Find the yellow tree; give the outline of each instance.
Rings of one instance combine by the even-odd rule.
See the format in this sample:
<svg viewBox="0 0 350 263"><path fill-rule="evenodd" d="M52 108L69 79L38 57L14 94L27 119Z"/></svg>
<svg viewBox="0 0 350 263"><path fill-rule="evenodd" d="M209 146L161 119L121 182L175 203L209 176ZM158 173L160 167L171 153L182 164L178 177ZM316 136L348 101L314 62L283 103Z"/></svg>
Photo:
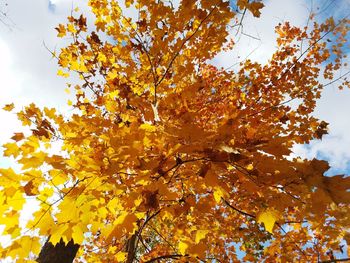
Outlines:
<svg viewBox="0 0 350 263"><path fill-rule="evenodd" d="M82 83L69 87L74 95L69 103L75 111L67 117L50 108L41 109L33 104L16 113L24 126L30 126L31 134L15 133L11 142L3 145L5 156L13 156L22 170L1 169L0 224L5 225L4 234L11 235L12 243L1 249L1 257L20 262L34 260L41 262L79 262L237 262L240 249L246 253L242 261L289 262L313 262L331 259L325 252L335 250L343 239L349 240L350 178L342 175L329 177L323 174L329 169L327 161L290 158L293 145L320 139L327 133L327 123L311 116L323 88L336 81L348 86L345 76L334 79L335 72L341 67L349 24L347 18L336 22L331 18L320 24L314 22L312 28L298 28L286 23L276 26L278 48L269 61L264 65L248 60L241 62L239 71L221 70L208 62L221 51L235 47L228 39L230 26L240 26L242 21L227 0L183 0L175 7L171 1L125 0L125 6L137 12L137 19L127 18L117 0L90 0L89 4L95 16L95 28L88 29L84 15L70 16L67 23L57 26L58 37L70 36L73 41L56 55L60 67L58 74L66 77L73 71L79 75ZM28 197L39 201L38 209L24 228L19 227L19 216ZM259 16L263 5L260 1L237 0L237 10ZM11 111L14 105L8 104L3 109ZM301 51L300 42L309 45ZM320 82L320 76L331 82Z"/></svg>

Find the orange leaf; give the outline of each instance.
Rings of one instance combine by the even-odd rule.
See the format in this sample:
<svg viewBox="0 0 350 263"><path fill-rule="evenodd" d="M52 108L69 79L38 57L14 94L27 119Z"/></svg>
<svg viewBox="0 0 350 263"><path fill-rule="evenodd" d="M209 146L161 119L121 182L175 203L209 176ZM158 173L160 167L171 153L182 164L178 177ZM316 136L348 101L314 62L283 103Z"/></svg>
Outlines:
<svg viewBox="0 0 350 263"><path fill-rule="evenodd" d="M24 191L27 196L32 196L36 195L33 191L34 186L33 184L33 180L30 181L23 187Z"/></svg>
<svg viewBox="0 0 350 263"><path fill-rule="evenodd" d="M12 111L14 108L14 103L10 103L12 104L7 104L2 108L6 111Z"/></svg>
<svg viewBox="0 0 350 263"><path fill-rule="evenodd" d="M19 141L25 138L23 133L16 133L10 138L18 142Z"/></svg>

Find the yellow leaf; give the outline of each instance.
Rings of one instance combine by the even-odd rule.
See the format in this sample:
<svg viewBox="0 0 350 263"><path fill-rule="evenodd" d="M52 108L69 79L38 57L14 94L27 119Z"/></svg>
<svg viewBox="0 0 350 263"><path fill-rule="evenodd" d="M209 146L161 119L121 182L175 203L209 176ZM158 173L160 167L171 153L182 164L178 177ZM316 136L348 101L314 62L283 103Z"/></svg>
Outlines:
<svg viewBox="0 0 350 263"><path fill-rule="evenodd" d="M79 71L80 67L80 65L78 61L74 60L75 61L72 61L70 66L70 70L77 71Z"/></svg>
<svg viewBox="0 0 350 263"><path fill-rule="evenodd" d="M69 77L69 73L64 72L64 71L60 69L57 71L57 75L60 76L65 77L65 78Z"/></svg>
<svg viewBox="0 0 350 263"><path fill-rule="evenodd" d="M22 252L22 248L18 241L15 241L7 248L8 252L7 251L6 256L13 258L16 258L18 254L20 254Z"/></svg>
<svg viewBox="0 0 350 263"><path fill-rule="evenodd" d="M62 172L64 171L56 170L52 170L48 173L50 174L52 178L52 182L54 185L55 186L60 185L66 182L68 179L65 173Z"/></svg>
<svg viewBox="0 0 350 263"><path fill-rule="evenodd" d="M108 72L107 77L108 80L112 80L116 78L118 76L118 72L117 70L113 68L112 70Z"/></svg>
<svg viewBox="0 0 350 263"><path fill-rule="evenodd" d="M107 61L107 57L102 53L99 53L97 58L98 60L99 61L103 63L105 63Z"/></svg>
<svg viewBox="0 0 350 263"><path fill-rule="evenodd" d="M142 129L146 131L147 132L154 132L156 129L156 127L148 123L145 123L140 125L140 129Z"/></svg>
<svg viewBox="0 0 350 263"><path fill-rule="evenodd" d="M3 148L5 148L5 150L3 154L5 155L3 156L12 156L16 158L19 154L19 148L16 143L7 143L3 145Z"/></svg>
<svg viewBox="0 0 350 263"><path fill-rule="evenodd" d="M28 255L29 252L32 252L37 255L40 252L41 248L40 239L37 237L36 237L25 236L20 239L20 243L22 248L22 253L23 251L24 255Z"/></svg>
<svg viewBox="0 0 350 263"><path fill-rule="evenodd" d="M28 222L28 228L35 226L40 229L39 232L42 235L47 235L51 234L51 230L55 224L55 223L51 215L50 211L43 210L39 210L41 211L38 211L34 214L35 218L34 217L33 221Z"/></svg>
<svg viewBox="0 0 350 263"><path fill-rule="evenodd" d="M31 157L27 158L23 158L18 161L18 162L22 164L22 168L23 170L32 168L36 168L42 165L45 159L46 155L44 152L36 152L38 153L33 153Z"/></svg>
<svg viewBox="0 0 350 263"><path fill-rule="evenodd" d="M254 169L254 166L251 164L250 164L246 166L246 168L249 172L250 171Z"/></svg>
<svg viewBox="0 0 350 263"><path fill-rule="evenodd" d="M214 198L216 202L216 203L220 203L222 197L224 197L225 193L220 187L215 187L214 192Z"/></svg>
<svg viewBox="0 0 350 263"><path fill-rule="evenodd" d="M14 103L10 103L12 104L7 104L2 108L6 111L12 111L14 108Z"/></svg>
<svg viewBox="0 0 350 263"><path fill-rule="evenodd" d="M0 173L1 177L0 178L0 182L2 183L6 182L6 185L9 181L14 182L19 182L22 178L23 177L19 175L14 172L12 168L7 168L9 169L0 169Z"/></svg>
<svg viewBox="0 0 350 263"><path fill-rule="evenodd" d="M124 252L121 251L116 254L116 258L118 262L122 262L125 261L127 254L128 253Z"/></svg>
<svg viewBox="0 0 350 263"><path fill-rule="evenodd" d="M125 5L128 9L131 5L132 3L133 5L133 0L126 0L125 3Z"/></svg>
<svg viewBox="0 0 350 263"><path fill-rule="evenodd" d="M73 238L75 244L82 244L82 243L84 240L84 233L81 227L82 226L76 225L73 228L72 238Z"/></svg>
<svg viewBox="0 0 350 263"><path fill-rule="evenodd" d="M59 224L61 225L56 225L52 231L52 234L50 238L50 242L54 245L55 245L60 242L60 239L63 238L62 236L64 232L68 229L68 225L66 224Z"/></svg>
<svg viewBox="0 0 350 263"><path fill-rule="evenodd" d="M273 228L275 223L279 218L280 216L278 212L276 210L272 209L266 209L266 210L262 212L257 215L257 222L259 223L263 223L265 227L266 231L270 232L271 233L273 232Z"/></svg>
<svg viewBox="0 0 350 263"><path fill-rule="evenodd" d="M185 255L185 253L187 249L189 246L188 244L182 241L180 241L178 245L178 249L180 254Z"/></svg>
<svg viewBox="0 0 350 263"><path fill-rule="evenodd" d="M56 214L57 221L60 223L63 222L69 222L74 220L79 217L79 211L76 205L77 200L75 198L71 197L65 197L63 201L59 204L59 208L61 212Z"/></svg>
<svg viewBox="0 0 350 263"><path fill-rule="evenodd" d="M19 228L18 230L19 218L19 213L16 211L12 211L10 212L9 212L0 217L0 224L5 226L4 230L3 230L2 234L9 234L13 236L11 237L16 237L14 236L17 235L12 232L17 232L19 236L20 232ZM15 231L12 230L16 229L15 230Z"/></svg>
<svg viewBox="0 0 350 263"><path fill-rule="evenodd" d="M67 29L68 31L72 33L76 33L77 32L73 24L68 24Z"/></svg>
<svg viewBox="0 0 350 263"><path fill-rule="evenodd" d="M45 187L44 189L40 191L40 195L38 196L38 200L45 200L50 197L54 194L54 190L50 187Z"/></svg>
<svg viewBox="0 0 350 263"><path fill-rule="evenodd" d="M115 90L109 93L109 97L114 100L114 99L119 97L119 90Z"/></svg>
<svg viewBox="0 0 350 263"><path fill-rule="evenodd" d="M204 239L209 232L209 230L197 230L195 238L195 242L197 245L200 241L200 240Z"/></svg>

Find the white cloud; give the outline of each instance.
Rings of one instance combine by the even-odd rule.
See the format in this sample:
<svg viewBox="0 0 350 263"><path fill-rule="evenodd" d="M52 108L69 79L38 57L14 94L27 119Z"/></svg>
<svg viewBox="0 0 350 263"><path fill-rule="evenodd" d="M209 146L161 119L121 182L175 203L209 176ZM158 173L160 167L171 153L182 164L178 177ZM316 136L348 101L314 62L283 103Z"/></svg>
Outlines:
<svg viewBox="0 0 350 263"><path fill-rule="evenodd" d="M329 123L329 134L324 136L322 140L316 140L307 145L296 145L293 150L295 154L310 159L317 157L328 160L334 172L348 172L350 167L350 138L349 134L350 126L350 121L349 116L350 110L350 106L349 102L350 98L350 90L339 91L335 83L333 86L326 87L322 94L322 98L318 101L314 116L326 121Z"/></svg>
<svg viewBox="0 0 350 263"><path fill-rule="evenodd" d="M57 68L57 64L55 60L51 58L51 54L45 48L43 42L51 49L58 48L63 45L65 41L56 37L57 32L54 28L60 23L64 22L70 13L72 6L72 0L55 0L56 7L54 12L50 11L48 0L27 1L17 0L12 0L8 2L8 15L15 24L12 30L8 30L5 25L0 25L0 30L1 34L0 41L0 90L1 94L0 101L0 107L7 103L13 102L17 105L19 109L23 106L33 102L41 106L57 107L61 112L67 110L66 103L67 98L63 91L65 87L67 80L56 75ZM12 133L21 130L20 125L13 114L2 111L0 111L1 124L0 127L0 145L8 140ZM82 8L87 8L85 3Z"/></svg>
<svg viewBox="0 0 350 263"><path fill-rule="evenodd" d="M49 2L52 4L53 4L55 5L60 3L65 0L50 0Z"/></svg>
<svg viewBox="0 0 350 263"><path fill-rule="evenodd" d="M0 38L0 58L1 56L0 65L0 77L1 81L0 86L1 94L0 101L0 105L14 101L18 102L22 91L21 87L23 86L25 82L26 74L16 74L15 66L13 62L13 55L10 49L6 43ZM0 118L2 123L0 127L1 132L0 135L0 142L12 135L12 132L10 127L14 127L19 125L19 124L14 115L8 112L0 111Z"/></svg>

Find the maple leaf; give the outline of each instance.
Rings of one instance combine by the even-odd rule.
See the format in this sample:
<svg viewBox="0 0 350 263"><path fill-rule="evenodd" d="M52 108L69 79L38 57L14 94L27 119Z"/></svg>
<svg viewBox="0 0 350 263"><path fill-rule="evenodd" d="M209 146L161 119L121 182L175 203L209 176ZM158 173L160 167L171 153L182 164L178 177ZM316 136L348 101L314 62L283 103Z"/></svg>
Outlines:
<svg viewBox="0 0 350 263"><path fill-rule="evenodd" d="M273 228L275 224L275 222L279 219L280 215L279 214L276 210L270 209L266 209L265 211L261 212L257 215L257 223L263 223L267 232L273 233Z"/></svg>
<svg viewBox="0 0 350 263"><path fill-rule="evenodd" d="M178 249L180 254L185 255L186 251L189 246L187 243L188 242L180 241L178 245Z"/></svg>
<svg viewBox="0 0 350 263"><path fill-rule="evenodd" d="M33 192L34 184L33 186L33 182L32 180L30 181L23 187L24 189L25 194L28 196L33 196L36 194Z"/></svg>
<svg viewBox="0 0 350 263"><path fill-rule="evenodd" d="M5 156L12 156L17 157L19 154L19 148L16 143L7 143L3 145L3 148L5 148L4 155Z"/></svg>
<svg viewBox="0 0 350 263"><path fill-rule="evenodd" d="M12 104L7 104L2 108L6 111L12 111L13 110L15 106L14 107L14 103L10 103Z"/></svg>
<svg viewBox="0 0 350 263"><path fill-rule="evenodd" d="M249 4L248 9L253 13L254 17L260 17L261 13L260 8L261 10L264 6L264 4L260 2L253 2Z"/></svg>
<svg viewBox="0 0 350 263"><path fill-rule="evenodd" d="M16 141L17 142L24 139L25 137L23 133L16 133L10 138Z"/></svg>
<svg viewBox="0 0 350 263"><path fill-rule="evenodd" d="M206 236L210 231L208 230L197 230L196 233L195 239L195 243L197 243L198 244L201 240L205 238Z"/></svg>
<svg viewBox="0 0 350 263"><path fill-rule="evenodd" d="M58 35L56 36L60 37L64 37L66 34L66 29L64 25L60 24L59 23L58 27L54 28L58 31Z"/></svg>

